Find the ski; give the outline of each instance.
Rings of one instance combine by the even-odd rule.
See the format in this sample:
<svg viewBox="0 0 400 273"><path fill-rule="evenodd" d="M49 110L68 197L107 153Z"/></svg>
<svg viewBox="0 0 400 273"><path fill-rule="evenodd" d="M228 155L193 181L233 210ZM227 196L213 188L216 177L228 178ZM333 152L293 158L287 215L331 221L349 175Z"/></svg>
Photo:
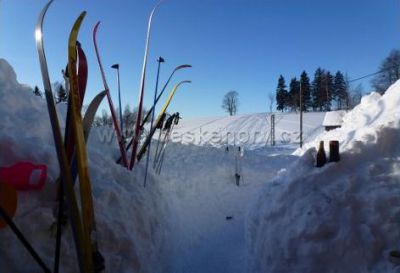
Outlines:
<svg viewBox="0 0 400 273"><path fill-rule="evenodd" d="M89 105L85 113L83 121L84 133L85 142L87 142L93 123L97 110L105 96L106 96L107 92L106 89L95 96Z"/></svg>
<svg viewBox="0 0 400 273"><path fill-rule="evenodd" d="M170 93L168 98L160 112L156 120L155 124L150 130L149 134L146 138L138 154L137 155L137 160L140 161L140 160L146 151L149 144L156 130L160 125L160 123L162 120L162 116L165 114L168 107L175 93L179 87L181 85L185 83L191 83L191 81L181 81L181 82L175 85Z"/></svg>
<svg viewBox="0 0 400 273"><path fill-rule="evenodd" d="M97 43L97 34L98 28L100 24L100 20L95 26L93 32L93 40L97 59L102 78L104 89L106 92L109 106L111 113L113 123L117 138L120 150L123 165L128 168L128 163L125 145L124 140L122 136L121 130L119 126L117 117L114 106L112 100L108 84L106 78L101 59Z"/></svg>
<svg viewBox="0 0 400 273"><path fill-rule="evenodd" d="M79 42L77 40L77 44L78 64L79 64L78 71L79 89L80 95L80 107L82 107L86 89L88 73L87 59L85 54ZM64 139L65 148L67 151L67 155L69 163L73 155L74 149L73 139L71 132L70 124L71 114L71 105L70 98L68 98L68 106L66 119ZM68 71L66 77L68 80Z"/></svg>
<svg viewBox="0 0 400 273"><path fill-rule="evenodd" d="M133 138L132 153L130 162L129 169L133 168L135 163L137 154L137 150L142 129L141 127L142 119L142 114L144 94L145 83L146 71L147 61L147 57L149 49L150 38L152 23L152 19L154 14L156 10L164 0L160 0L157 4L153 9L149 17L147 30L147 34L145 46L145 50L143 63L141 77L139 93L138 107L134 133Z"/></svg>
<svg viewBox="0 0 400 273"><path fill-rule="evenodd" d="M87 143L93 123L95 116L96 113L102 101L106 95L107 91L103 91L98 94L95 97L90 103L87 109L82 122L83 124L84 135L85 143ZM72 175L74 182L76 179L78 174L77 163L76 157L73 157L72 164L71 162Z"/></svg>
<svg viewBox="0 0 400 273"><path fill-rule="evenodd" d="M81 200L83 231L84 236L83 241L86 262L88 272L99 272L104 270L104 261L98 249L93 203L90 177L88 167L87 153L85 143L82 118L80 109L79 84L76 71L77 61L76 41L83 20L87 12L82 12L75 22L69 36L68 45L68 68L70 79L70 87L72 122L73 133L76 147L76 154L79 178Z"/></svg>
<svg viewBox="0 0 400 273"><path fill-rule="evenodd" d="M177 67L173 70L168 79L164 85L161 91L158 95L156 101L151 108L147 113L140 126L142 130L146 122L148 122L148 121L152 114L155 109L155 108L169 83L176 71L186 68L190 68L193 66L186 64L185 64ZM129 150L132 145L133 141L133 138L131 138L131 139L126 147L126 150ZM117 163L120 163L122 159L121 156L117 161Z"/></svg>
<svg viewBox="0 0 400 273"><path fill-rule="evenodd" d="M66 215L65 207L63 197L64 199L62 188L60 184L59 184L57 200L58 202L58 209L56 225L57 226L56 239L55 263L54 268L54 272L58 273L59 269L59 263L61 243L62 229L63 225L65 225L67 216ZM82 108L84 98L86 90L87 81L88 73L88 68L86 55L81 47L81 44L77 41L78 66L78 70L77 74L79 87L80 97L80 108ZM64 138L64 143L67 154L67 159L71 167L72 167L72 162L75 158L74 151L75 153L75 146L73 140L71 129L71 100L72 99L68 98L68 104ZM76 177L76 173L74 176L74 168L72 168L72 172L73 183L75 183ZM57 181L61 181L61 173L60 176ZM65 75L67 79L69 75ZM75 167L75 174L76 172L76 165Z"/></svg>
<svg viewBox="0 0 400 273"><path fill-rule="evenodd" d="M106 94L106 91L102 91L92 100L87 109L83 121L85 142L87 143L96 113L98 108ZM59 201L57 220L56 224L57 228L57 233L56 256L54 272L58 272L59 257L60 253L60 248L62 228L66 223L66 219L67 219L63 204L64 202L63 198L59 198L58 203ZM73 156L71 162L71 170L73 182L75 184L76 179L78 175L77 162L76 158L77 157ZM59 197L63 195L62 189L59 189ZM60 181L61 177L59 177L57 181ZM51 228L53 230L54 223Z"/></svg>
<svg viewBox="0 0 400 273"><path fill-rule="evenodd" d="M75 194L73 187L73 183L69 165L64 147L64 143L59 122L50 81L44 47L43 36L43 27L44 19L48 9L53 1L54 0L50 0L43 9L40 14L35 29L35 33L36 43L44 88L48 111L52 129L53 137L60 169L62 175L61 184L67 200L69 218L71 222L71 226L76 249L79 267L81 272L85 272L86 267L83 256L84 252L83 245L82 246L83 233L80 215Z"/></svg>

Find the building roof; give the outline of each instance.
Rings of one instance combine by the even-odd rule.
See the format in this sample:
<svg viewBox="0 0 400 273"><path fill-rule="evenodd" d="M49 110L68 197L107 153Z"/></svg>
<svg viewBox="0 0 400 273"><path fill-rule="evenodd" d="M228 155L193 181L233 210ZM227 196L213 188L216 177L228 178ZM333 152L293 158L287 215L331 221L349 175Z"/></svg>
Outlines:
<svg viewBox="0 0 400 273"><path fill-rule="evenodd" d="M326 127L329 126L341 126L343 117L346 113L346 111L342 110L337 110L339 111L334 111L326 112L322 125Z"/></svg>

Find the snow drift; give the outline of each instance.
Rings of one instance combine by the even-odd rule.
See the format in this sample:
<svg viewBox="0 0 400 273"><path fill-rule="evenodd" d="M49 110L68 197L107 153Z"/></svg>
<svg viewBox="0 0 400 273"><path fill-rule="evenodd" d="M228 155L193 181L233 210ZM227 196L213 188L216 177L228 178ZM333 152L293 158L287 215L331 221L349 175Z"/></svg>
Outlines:
<svg viewBox="0 0 400 273"><path fill-rule="evenodd" d="M400 249L400 151L398 143L400 136L400 80L386 91L383 97L375 93L363 98L360 105L344 116L342 128L323 133L295 153L302 156L294 164L281 171L280 175L264 187L248 216L247 223L248 260L249 272L275 273L286 272L306 273L313 272L398 272L396 267L388 260L388 252ZM320 140L340 140L341 161L337 163L329 163L321 169L313 167L316 148Z"/></svg>
<svg viewBox="0 0 400 273"><path fill-rule="evenodd" d="M165 217L169 214L168 207L156 183L151 180L155 177L150 177L149 186L144 190L141 184L143 171L139 168L133 173L114 163L112 155L116 147L115 143L103 143L99 141L94 130L88 144L89 161L100 249L106 260L106 267L109 272L165 272L169 264L167 249L167 234L169 227ZM19 193L18 209L14 221L44 260L48 267L52 268L55 245L55 237L49 227L54 223L53 210L55 206L56 186L54 182L59 174L59 170L45 100L32 94L32 89L18 83L13 69L4 59L0 60L0 166L8 166L20 161L29 161L48 165L48 182L43 190L38 192ZM1 272L39 272L39 268L9 228L0 231L0 256ZM61 272L78 272L75 253L70 228L64 230L62 242ZM65 113L65 106L59 105L60 113Z"/></svg>

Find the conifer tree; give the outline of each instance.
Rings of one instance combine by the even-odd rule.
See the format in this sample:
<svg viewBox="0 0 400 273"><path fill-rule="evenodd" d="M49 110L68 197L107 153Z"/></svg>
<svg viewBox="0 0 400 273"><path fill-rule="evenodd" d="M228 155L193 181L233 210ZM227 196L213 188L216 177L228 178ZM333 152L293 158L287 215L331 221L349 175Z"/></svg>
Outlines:
<svg viewBox="0 0 400 273"><path fill-rule="evenodd" d="M314 77L312 84L312 107L315 112L318 108L320 112L322 110L324 102L324 92L326 95L326 90L324 90L324 76L325 72L322 68L318 68L315 72Z"/></svg>
<svg viewBox="0 0 400 273"><path fill-rule="evenodd" d="M296 110L300 108L300 83L295 76L293 79L292 77L289 87L289 93L288 108L289 106L292 111L298 111Z"/></svg>
<svg viewBox="0 0 400 273"><path fill-rule="evenodd" d="M39 89L38 86L35 86L33 91L34 95L41 97L42 97L42 93Z"/></svg>
<svg viewBox="0 0 400 273"><path fill-rule="evenodd" d="M281 74L278 80L278 83L276 91L276 95L277 109L278 111L282 111L282 112L287 108L288 92L286 88L287 88L284 77Z"/></svg>
<svg viewBox="0 0 400 273"><path fill-rule="evenodd" d="M346 107L347 109L347 102L349 99L348 88L344 75L340 72L342 71L338 71L335 75L333 87L334 92L334 98L337 103L337 109L342 109Z"/></svg>
<svg viewBox="0 0 400 273"><path fill-rule="evenodd" d="M63 86L63 85L60 84L58 87L57 92L57 103L63 102L67 102L68 100L68 96L66 91Z"/></svg>
<svg viewBox="0 0 400 273"><path fill-rule="evenodd" d="M332 75L329 71L325 71L323 78L323 88L325 92L322 93L324 107L325 111L329 111L331 110L331 106L332 96L334 92L333 85L334 81L334 77Z"/></svg>
<svg viewBox="0 0 400 273"><path fill-rule="evenodd" d="M303 111L307 111L308 109L312 107L311 98L311 89L310 80L306 72L307 71L303 71L301 75L300 81L301 83L302 101Z"/></svg>

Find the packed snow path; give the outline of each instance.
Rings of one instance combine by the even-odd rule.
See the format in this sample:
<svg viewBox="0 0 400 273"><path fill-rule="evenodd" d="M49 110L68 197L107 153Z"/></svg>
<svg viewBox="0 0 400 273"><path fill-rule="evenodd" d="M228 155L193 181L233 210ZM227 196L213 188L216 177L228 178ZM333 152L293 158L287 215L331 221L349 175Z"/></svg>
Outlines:
<svg viewBox="0 0 400 273"><path fill-rule="evenodd" d="M214 272L219 273L241 273L246 271L245 220L248 206L255 197L260 186L274 176L281 167L294 159L290 154L294 148L267 148L250 151L246 151L240 159L242 166L240 186L236 186L235 177L235 148L231 146L228 153L224 148L209 148L174 144L169 147L165 160L161 180L164 184L164 190L167 194L166 199L171 201L171 233L175 248L173 250L174 262L170 272L181 273L189 272L194 273ZM277 156L270 156L277 153L281 154Z"/></svg>
<svg viewBox="0 0 400 273"><path fill-rule="evenodd" d="M276 146L270 147L270 115L263 113L252 115L241 115L230 117L183 119L174 130L175 136L171 139L176 144L168 144L162 174L152 180L160 184L166 199L170 201L170 210L173 215L170 219L172 246L172 267L169 272L174 273L202 273L206 272L225 273L246 272L246 254L245 221L249 206L255 198L261 186L273 178L280 170L293 161L294 157L290 155L298 146L298 114L276 114ZM305 113L304 138L312 138L322 130L323 113ZM236 163L239 167L241 176L239 188L235 182ZM238 156L238 145L242 141L243 156ZM229 151L225 151L229 142Z"/></svg>

